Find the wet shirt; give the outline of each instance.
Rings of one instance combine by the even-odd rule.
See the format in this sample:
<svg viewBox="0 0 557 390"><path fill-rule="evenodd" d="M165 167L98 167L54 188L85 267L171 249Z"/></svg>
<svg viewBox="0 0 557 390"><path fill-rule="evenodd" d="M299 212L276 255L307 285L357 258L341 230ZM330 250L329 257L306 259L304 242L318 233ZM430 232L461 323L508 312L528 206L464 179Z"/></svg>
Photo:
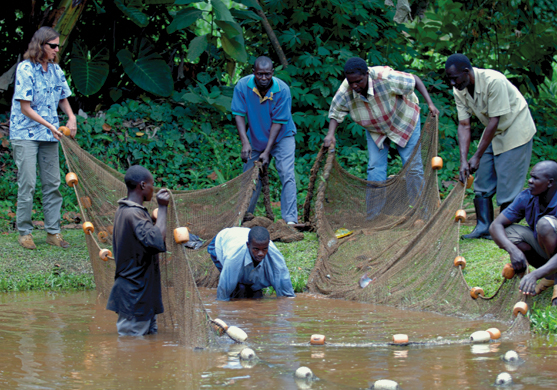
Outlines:
<svg viewBox="0 0 557 390"><path fill-rule="evenodd" d="M15 89L12 104L10 120L10 140L30 140L37 141L58 142L48 128L24 115L21 111L20 100L29 101L32 109L48 122L57 128L59 127L59 120L57 112L59 101L72 95L64 74L59 65L48 62L47 72L43 70L42 64L25 60L17 66L15 82Z"/></svg>
<svg viewBox="0 0 557 390"><path fill-rule="evenodd" d="M473 97L466 87L462 92L453 87L453 92L457 108L459 121L465 120L475 115L483 125L487 126L491 117L500 117L498 127L492 141L493 153L497 155L525 144L530 141L536 132L536 127L525 99L518 89L500 72L489 69L473 68L475 80Z"/></svg>
<svg viewBox="0 0 557 390"><path fill-rule="evenodd" d="M329 112L329 118L334 119L339 123L343 122L346 115L350 114L352 120L366 129L380 150L383 148L384 141L388 138L398 146L405 147L416 126L419 116L420 110L418 98L414 92L415 80L411 74L396 71L386 66L369 67L368 89L365 97L353 90L345 79L336 93L332 101Z"/></svg>
<svg viewBox="0 0 557 390"><path fill-rule="evenodd" d="M232 294L239 283L250 285L252 290L259 290L272 285L278 297L284 296L291 297L295 296L291 282L290 275L285 263L284 258L271 240L269 244L269 249L265 258L255 267L247 245L250 228L235 227L222 230L216 237L215 246L216 257L223 266L219 281L217 292L217 300L229 301Z"/></svg>
<svg viewBox="0 0 557 390"><path fill-rule="evenodd" d="M273 123L278 123L283 125L279 133L275 142L278 143L282 138L296 134L296 128L292 118L291 109L292 102L290 90L287 84L281 80L275 77L272 78L273 84L265 96L261 96L255 84L255 75L250 75L241 79L234 88L233 98L231 108L233 114L247 118L248 126L248 137L252 146L253 150L261 152L265 150L268 142L271 127Z"/></svg>
<svg viewBox="0 0 557 390"><path fill-rule="evenodd" d="M544 216L548 215L557 217L557 193L551 200L545 210L541 213L539 201L539 196L533 196L528 188L527 190L521 192L507 208L502 213L513 223L517 223L524 218L529 226L534 231L534 237L537 238L536 226L538 221Z"/></svg>
<svg viewBox="0 0 557 390"><path fill-rule="evenodd" d="M139 321L150 320L155 314L163 313L160 273L158 253L166 251L165 243L161 232L153 223L147 209L143 206L124 198L118 201L119 206L114 219L113 247L116 264L115 281L107 305L107 309L135 318Z"/></svg>

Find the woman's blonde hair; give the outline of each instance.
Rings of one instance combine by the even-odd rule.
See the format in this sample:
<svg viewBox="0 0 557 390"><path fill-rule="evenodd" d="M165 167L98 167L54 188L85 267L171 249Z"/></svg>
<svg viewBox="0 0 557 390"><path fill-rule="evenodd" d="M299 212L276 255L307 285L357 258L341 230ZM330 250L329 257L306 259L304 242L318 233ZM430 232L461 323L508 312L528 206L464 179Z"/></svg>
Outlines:
<svg viewBox="0 0 557 390"><path fill-rule="evenodd" d="M50 27L44 26L37 30L33 36L24 55L25 60L29 59L31 62L36 63L40 62L45 56L44 45L49 42L59 37L60 35L57 31ZM53 61L54 63L58 63L58 56L57 54Z"/></svg>

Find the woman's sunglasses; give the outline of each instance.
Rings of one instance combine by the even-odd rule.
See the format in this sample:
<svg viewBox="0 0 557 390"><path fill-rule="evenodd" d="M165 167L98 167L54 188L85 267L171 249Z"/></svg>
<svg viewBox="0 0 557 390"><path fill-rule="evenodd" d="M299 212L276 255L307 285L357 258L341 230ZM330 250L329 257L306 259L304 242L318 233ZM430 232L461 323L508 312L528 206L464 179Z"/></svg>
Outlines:
<svg viewBox="0 0 557 390"><path fill-rule="evenodd" d="M47 41L46 45L49 45L51 49L55 49L61 46L58 44L48 43Z"/></svg>

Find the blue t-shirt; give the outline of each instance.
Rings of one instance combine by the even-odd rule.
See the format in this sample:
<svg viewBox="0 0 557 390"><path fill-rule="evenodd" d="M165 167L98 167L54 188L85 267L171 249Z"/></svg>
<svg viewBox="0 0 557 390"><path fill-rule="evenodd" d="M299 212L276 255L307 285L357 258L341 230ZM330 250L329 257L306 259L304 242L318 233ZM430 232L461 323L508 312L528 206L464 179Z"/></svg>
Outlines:
<svg viewBox="0 0 557 390"><path fill-rule="evenodd" d="M534 237L537 237L537 233L535 228L538 221L544 216L549 215L557 217L557 193L552 199L543 213L540 211L539 196L533 196L528 188L527 190L521 192L507 208L502 212L512 223L516 223L524 218L529 226L534 231Z"/></svg>
<svg viewBox="0 0 557 390"><path fill-rule="evenodd" d="M296 134L296 128L292 118L291 109L292 101L289 87L286 83L273 76L273 84L261 102L260 96L254 91L255 86L254 75L248 75L240 80L235 87L233 97L231 109L234 115L247 117L248 125L248 137L251 143L253 150L260 152L265 151L269 137L271 127L273 123L278 123L283 124L275 142L279 142L284 137Z"/></svg>
<svg viewBox="0 0 557 390"><path fill-rule="evenodd" d="M21 111L20 100L30 101L31 108L47 121L57 128L59 127L59 120L57 110L59 101L72 95L63 72L57 64L49 63L46 72L40 63L34 63L29 60L25 60L18 65L16 73L15 86L10 119L10 140L25 140L57 142L50 129L24 115Z"/></svg>

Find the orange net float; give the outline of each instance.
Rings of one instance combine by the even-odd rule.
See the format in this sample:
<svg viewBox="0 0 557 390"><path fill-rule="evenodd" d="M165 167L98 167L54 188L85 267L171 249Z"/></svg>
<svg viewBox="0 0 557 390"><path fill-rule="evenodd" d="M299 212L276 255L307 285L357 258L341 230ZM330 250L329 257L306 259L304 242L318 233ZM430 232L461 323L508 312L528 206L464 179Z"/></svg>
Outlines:
<svg viewBox="0 0 557 390"><path fill-rule="evenodd" d="M218 333L219 336L221 336L228 330L228 326L223 320L216 318L218 319L213 320L213 326L214 330Z"/></svg>
<svg viewBox="0 0 557 390"><path fill-rule="evenodd" d="M477 299L480 296L484 297L484 292L482 288L476 287L475 287L470 290L470 295L473 299Z"/></svg>
<svg viewBox="0 0 557 390"><path fill-rule="evenodd" d="M97 235L100 242L105 243L108 241L108 233L105 231L99 231L98 235Z"/></svg>
<svg viewBox="0 0 557 390"><path fill-rule="evenodd" d="M313 345L324 345L326 337L323 335L317 334L315 334L311 336L310 340L310 344Z"/></svg>
<svg viewBox="0 0 557 390"><path fill-rule="evenodd" d="M516 303L513 309L513 314L515 317L520 313L524 316L525 316L528 310L528 305L524 302L519 302L517 303Z"/></svg>
<svg viewBox="0 0 557 390"><path fill-rule="evenodd" d="M108 261L112 256L112 252L110 250L106 249L102 249L99 253L99 255L100 259L104 261Z"/></svg>
<svg viewBox="0 0 557 390"><path fill-rule="evenodd" d="M466 219L466 214L465 210L459 209L455 214L455 222L464 222Z"/></svg>
<svg viewBox="0 0 557 390"><path fill-rule="evenodd" d="M185 243L189 241L189 233L187 228L185 227L179 227L174 230L174 238L176 243L181 244Z"/></svg>
<svg viewBox="0 0 557 390"><path fill-rule="evenodd" d="M456 256L454 260L454 265L455 267L459 267L460 266L462 270L464 270L466 266L466 262L465 258L461 256Z"/></svg>
<svg viewBox="0 0 557 390"><path fill-rule="evenodd" d="M68 127L64 126L61 126L57 129L61 132L66 136L70 136L71 135L71 131Z"/></svg>
<svg viewBox="0 0 557 390"><path fill-rule="evenodd" d="M111 235L113 234L113 227L112 225L108 225L106 228L108 233Z"/></svg>
<svg viewBox="0 0 557 390"><path fill-rule="evenodd" d="M74 185L78 183L78 178L76 174L72 172L69 172L66 176L65 178L66 182L69 187L74 187Z"/></svg>
<svg viewBox="0 0 557 390"><path fill-rule="evenodd" d="M474 177L473 175L469 175L466 182L466 189L468 189L472 188L474 181Z"/></svg>
<svg viewBox="0 0 557 390"><path fill-rule="evenodd" d="M501 337L501 333L499 329L495 328L490 328L486 330L490 335L492 340L495 340L500 338Z"/></svg>
<svg viewBox="0 0 557 390"><path fill-rule="evenodd" d="M506 279L512 279L515 275L515 273L514 268L513 268L511 263L507 263L503 268L502 272L502 276Z"/></svg>
<svg viewBox="0 0 557 390"><path fill-rule="evenodd" d="M86 196L82 197L81 196L80 200L83 207L87 209L91 207L92 206L92 202L90 197Z"/></svg>
<svg viewBox="0 0 557 390"><path fill-rule="evenodd" d="M443 166L443 161L441 157L435 156L437 157L433 157L431 161L432 169L434 170L438 170L442 168Z"/></svg>
<svg viewBox="0 0 557 390"><path fill-rule="evenodd" d="M408 335L404 334L397 334L393 335L393 343L396 344L407 344L409 341Z"/></svg>
<svg viewBox="0 0 557 390"><path fill-rule="evenodd" d="M82 224L83 231L87 234L91 234L95 231L94 226L91 222L86 222Z"/></svg>

